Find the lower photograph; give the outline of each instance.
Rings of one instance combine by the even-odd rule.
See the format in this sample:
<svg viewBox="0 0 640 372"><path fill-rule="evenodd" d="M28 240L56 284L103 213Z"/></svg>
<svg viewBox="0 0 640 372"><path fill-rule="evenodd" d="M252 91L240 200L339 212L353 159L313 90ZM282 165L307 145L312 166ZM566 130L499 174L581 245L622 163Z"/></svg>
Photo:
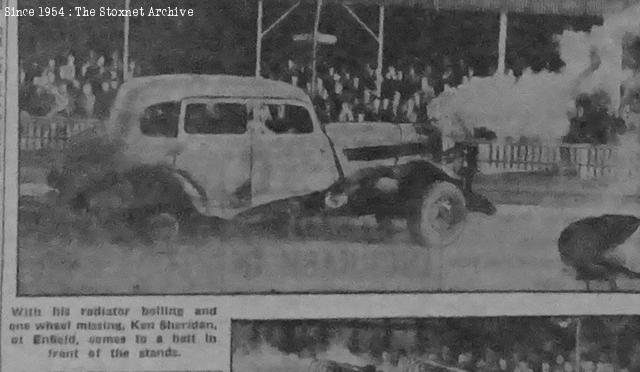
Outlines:
<svg viewBox="0 0 640 372"><path fill-rule="evenodd" d="M501 372L595 372L640 371L640 316L567 316L563 317L487 317L429 318L265 320L238 320L232 322L232 372L274 371L345 372L352 371L375 372L461 372L466 371Z"/></svg>

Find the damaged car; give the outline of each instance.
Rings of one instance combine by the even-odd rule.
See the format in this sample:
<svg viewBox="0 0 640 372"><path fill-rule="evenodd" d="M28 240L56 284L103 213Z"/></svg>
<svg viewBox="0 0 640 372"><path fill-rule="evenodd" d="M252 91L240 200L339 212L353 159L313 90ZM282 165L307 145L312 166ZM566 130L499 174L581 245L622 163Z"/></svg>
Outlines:
<svg viewBox="0 0 640 372"><path fill-rule="evenodd" d="M120 88L108 120L104 124L69 140L61 166L50 174L50 182L65 202L102 220L120 219L152 239L165 239L192 228L194 219L226 220L246 222L272 220L289 227L305 215L373 215L382 227L395 218L404 219L414 241L423 245L450 245L462 234L468 210L491 214L496 211L491 202L471 190L472 172L468 172L470 150L460 147L444 155L438 131L426 125L376 122L321 124L306 93L290 84L259 78L222 75L198 75L186 74L133 78Z"/></svg>

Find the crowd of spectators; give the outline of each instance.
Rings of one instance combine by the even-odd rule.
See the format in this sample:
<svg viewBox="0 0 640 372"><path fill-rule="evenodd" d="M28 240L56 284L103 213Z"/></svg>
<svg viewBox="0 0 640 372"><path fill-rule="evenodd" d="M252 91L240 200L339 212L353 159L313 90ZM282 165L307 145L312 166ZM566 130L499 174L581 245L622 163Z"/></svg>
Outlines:
<svg viewBox="0 0 640 372"><path fill-rule="evenodd" d="M319 67L315 87L311 84L312 74L310 66L299 65L290 59L280 72L276 67L268 76L273 79L285 81L304 89L312 98L314 106L321 120L325 122L333 121L348 122L377 121L400 122L423 122L427 120L427 107L431 100L445 90L456 87L474 76L474 70L462 58L455 63L445 56L435 69L432 64L406 63L399 67L391 64L384 69L380 92L376 84L377 78L376 66L369 64L362 68L354 69L326 64Z"/></svg>
<svg viewBox="0 0 640 372"><path fill-rule="evenodd" d="M433 368L433 370L452 370L456 368L464 371L483 372L629 372L628 368L622 368L613 362L613 357L605 352L601 352L596 355L583 355L580 360L578 369L574 352L568 353L549 354L545 356L523 352L499 353L489 349L485 350L481 355L477 355L470 351L463 351L456 356L449 347L443 346L439 351L426 353L417 357L409 357L404 350L392 353L382 352L381 361L375 368L375 372L409 372L415 370L415 360L426 360L448 368Z"/></svg>
<svg viewBox="0 0 640 372"><path fill-rule="evenodd" d="M79 64L73 52L69 52L64 58L50 57L44 66L35 63L27 65L20 60L19 97L20 110L34 116L53 117L59 115L67 117L86 118L106 118L112 102L125 74L128 78L137 74L137 67L135 61L131 60L125 71L119 51L114 51L108 58L90 50L83 63Z"/></svg>

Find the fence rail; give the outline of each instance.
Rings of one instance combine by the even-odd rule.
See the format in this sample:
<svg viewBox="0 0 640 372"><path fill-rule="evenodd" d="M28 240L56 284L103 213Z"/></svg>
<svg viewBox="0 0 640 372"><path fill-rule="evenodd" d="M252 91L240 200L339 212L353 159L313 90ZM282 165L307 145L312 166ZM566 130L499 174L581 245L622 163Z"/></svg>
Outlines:
<svg viewBox="0 0 640 372"><path fill-rule="evenodd" d="M496 173L526 171L561 170L572 172L581 178L592 178L617 177L632 174L633 170L628 167L628 162L622 161L620 149L615 146L604 145L596 146L585 144L525 144L503 143L478 143L478 159L481 173Z"/></svg>
<svg viewBox="0 0 640 372"><path fill-rule="evenodd" d="M96 126L100 121L97 119L80 119L61 117L39 117L21 116L19 124L19 139L20 150L27 151L46 149L63 149L69 137Z"/></svg>

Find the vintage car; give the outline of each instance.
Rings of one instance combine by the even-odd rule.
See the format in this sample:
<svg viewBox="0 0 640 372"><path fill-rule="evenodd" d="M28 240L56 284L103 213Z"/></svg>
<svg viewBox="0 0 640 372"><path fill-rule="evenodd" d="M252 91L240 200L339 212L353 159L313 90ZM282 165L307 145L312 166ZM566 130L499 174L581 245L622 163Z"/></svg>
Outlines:
<svg viewBox="0 0 640 372"><path fill-rule="evenodd" d="M63 166L52 174L51 183L71 205L109 216L114 208L142 229L154 230L156 226L173 233L186 226L194 215L229 220L256 221L271 219L293 223L303 214L371 214L385 224L395 217L404 218L415 241L424 244L451 244L462 231L468 207L490 214L495 210L489 201L471 192L470 182L434 160L440 152L437 132L412 124L374 123L320 123L309 98L302 90L286 83L257 78L220 75L165 75L135 78L125 83L118 92L109 120L103 125L72 139L67 148ZM108 191L118 189L117 196Z"/></svg>

